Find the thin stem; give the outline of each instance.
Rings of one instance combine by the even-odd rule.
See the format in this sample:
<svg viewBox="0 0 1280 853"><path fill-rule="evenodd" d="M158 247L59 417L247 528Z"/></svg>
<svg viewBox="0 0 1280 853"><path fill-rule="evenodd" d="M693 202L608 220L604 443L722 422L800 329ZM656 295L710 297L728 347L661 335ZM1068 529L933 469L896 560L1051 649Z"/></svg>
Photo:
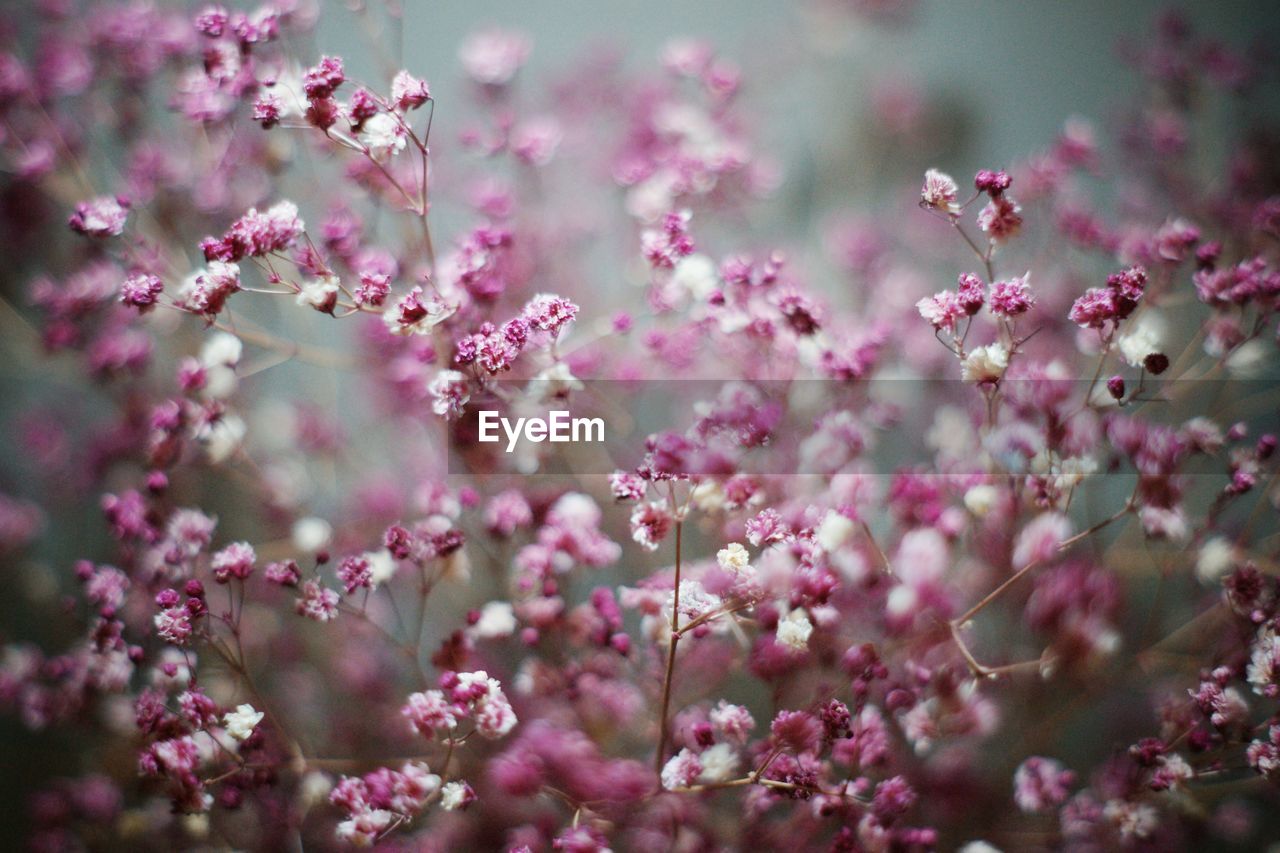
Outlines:
<svg viewBox="0 0 1280 853"><path fill-rule="evenodd" d="M881 563L884 572L891 577L896 577L890 560L875 538L867 522L864 519L861 524L864 533L874 549Z"/></svg>
<svg viewBox="0 0 1280 853"><path fill-rule="evenodd" d="M679 598L681 574L682 518L677 518L675 526L675 570L670 643L664 677L659 727L659 736L655 759L655 772L660 775L663 766L667 740L667 729L673 677L677 647L680 636L678 623L679 615Z"/></svg>
<svg viewBox="0 0 1280 853"><path fill-rule="evenodd" d="M970 620L1022 577L1039 565L1041 561L1032 561L1007 579L955 621L958 625L962 625ZM1055 550L1061 553L1076 543L1120 519L1132 511L1132 502L1127 502L1122 508L1111 516L1095 524L1086 530L1062 541Z"/></svg>
<svg viewBox="0 0 1280 853"><path fill-rule="evenodd" d="M974 674L980 676L987 676L1028 666L1032 662L1028 662L995 668L986 667L977 661L962 638L960 632L967 623L1026 575L1041 564L1043 560L1033 560L1004 581L958 618L950 620L948 626L951 637ZM1055 553L1062 553L1075 544L1108 526L1133 511L1134 505L1132 496L1119 511L1087 529L1064 540L1055 549Z"/></svg>
<svg viewBox="0 0 1280 853"><path fill-rule="evenodd" d="M705 613L678 629L676 633L681 636L716 618L733 614L749 608L755 604L755 600L748 600Z"/></svg>
<svg viewBox="0 0 1280 853"><path fill-rule="evenodd" d="M994 281L994 270L990 255L990 247L986 253L982 251L967 233L961 225L958 219L952 219L951 223L955 229L979 259L983 262L987 276L988 282Z"/></svg>

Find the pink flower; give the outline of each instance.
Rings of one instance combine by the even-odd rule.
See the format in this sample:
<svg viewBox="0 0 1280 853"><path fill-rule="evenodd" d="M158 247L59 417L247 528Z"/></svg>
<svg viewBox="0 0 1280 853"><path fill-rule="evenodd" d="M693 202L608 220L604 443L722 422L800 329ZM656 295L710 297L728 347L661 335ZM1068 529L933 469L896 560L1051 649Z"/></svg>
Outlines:
<svg viewBox="0 0 1280 853"><path fill-rule="evenodd" d="M991 199L978 215L978 223L981 230L987 233L992 240L998 243L1006 241L1017 234L1023 222L1019 205L1007 196L1001 195Z"/></svg>
<svg viewBox="0 0 1280 853"><path fill-rule="evenodd" d="M531 49L531 43L525 35L496 29L489 29L472 34L463 43L459 50L459 58L466 72L478 83L488 86L502 86L509 82L526 60Z"/></svg>
<svg viewBox="0 0 1280 853"><path fill-rule="evenodd" d="M429 334L431 330L451 316L457 309L435 295L426 296L422 287L415 287L384 313L383 318L389 331L396 335Z"/></svg>
<svg viewBox="0 0 1280 853"><path fill-rule="evenodd" d="M926 172L923 186L921 190L921 205L953 217L958 216L961 210L957 201L958 193L958 187L955 181L950 176L935 169L930 169Z"/></svg>
<svg viewBox="0 0 1280 853"><path fill-rule="evenodd" d="M1038 813L1047 811L1065 802L1075 778L1073 773L1054 760L1040 757L1032 757L1025 760L1016 770L1014 776L1014 798L1018 808L1027 813Z"/></svg>
<svg viewBox="0 0 1280 853"><path fill-rule="evenodd" d="M399 70L393 79L391 89L391 99L395 106L403 112L423 106L431 97L427 82L412 76L407 70Z"/></svg>
<svg viewBox="0 0 1280 853"><path fill-rule="evenodd" d="M983 169L976 173L974 181L975 188L980 192L985 192L992 198L996 198L1002 195L1012 184L1012 180L1008 174L1002 170L996 171Z"/></svg>
<svg viewBox="0 0 1280 853"><path fill-rule="evenodd" d="M1013 555L1013 566L1016 571L1030 564L1048 561L1055 556L1061 543L1071 535L1072 527L1070 520L1063 513L1049 512L1038 516L1025 526L1017 538Z"/></svg>
<svg viewBox="0 0 1280 853"><path fill-rule="evenodd" d="M522 493L516 489L510 489L500 493L492 498L485 510L485 527L497 536L510 537L517 529L530 525L533 519L531 507Z"/></svg>
<svg viewBox="0 0 1280 853"><path fill-rule="evenodd" d="M436 690L430 690L410 695L401 711L402 715L409 721L411 729L428 738L434 737L438 731L455 728L460 715L457 708L446 699L442 691Z"/></svg>
<svg viewBox="0 0 1280 853"><path fill-rule="evenodd" d="M125 304L138 309L140 313L145 313L154 306L163 290L163 283L157 276L145 274L136 274L125 279L121 287L121 294L120 301Z"/></svg>
<svg viewBox="0 0 1280 853"><path fill-rule="evenodd" d="M990 293L990 304L992 312L999 316L1012 317L1025 313L1035 304L1035 296L1029 291L1028 282L1030 273L1026 272L1023 276L992 283Z"/></svg>
<svg viewBox="0 0 1280 853"><path fill-rule="evenodd" d="M667 790L676 790L689 787L695 784L703 769L697 755L687 748L682 750L667 761L661 772L661 780L663 787Z"/></svg>
<svg viewBox="0 0 1280 853"><path fill-rule="evenodd" d="M390 277L384 274L372 272L362 272L359 277L361 282L354 291L354 301L359 305L367 305L373 307L381 307L390 292Z"/></svg>
<svg viewBox="0 0 1280 853"><path fill-rule="evenodd" d="M254 102L252 116L264 129L270 129L279 123L286 109L282 98L278 95L271 92L262 92Z"/></svg>
<svg viewBox="0 0 1280 853"><path fill-rule="evenodd" d="M268 582L279 585L292 587L297 585L301 579L301 572L297 563L291 559L278 562L274 562L267 564L264 570L264 576Z"/></svg>
<svg viewBox="0 0 1280 853"><path fill-rule="evenodd" d="M533 328L555 335L577 316L579 309L577 305L561 297L550 294L539 294L527 303L523 309L522 316Z"/></svg>
<svg viewBox="0 0 1280 853"><path fill-rule="evenodd" d="M971 316L977 314L985 303L986 288L982 280L977 276L971 273L961 273L958 280L958 294L960 303L966 314Z"/></svg>
<svg viewBox="0 0 1280 853"><path fill-rule="evenodd" d="M318 622L328 622L336 618L338 614L338 605L340 598L334 590L325 587L315 580L308 580L302 586L302 597L296 600L296 610L298 614Z"/></svg>
<svg viewBox="0 0 1280 853"><path fill-rule="evenodd" d="M349 595L361 588L371 589L374 585L371 566L368 558L362 555L345 557L340 563L336 572L339 579L343 582L345 593Z"/></svg>
<svg viewBox="0 0 1280 853"><path fill-rule="evenodd" d="M615 499L621 501L635 501L642 500L646 492L646 484L641 478L629 472L621 471L616 471L610 475L610 490Z"/></svg>
<svg viewBox="0 0 1280 853"><path fill-rule="evenodd" d="M923 298L916 303L916 307L921 316L936 329L951 332L955 331L957 321L969 315L960 298L954 291L944 290L931 297Z"/></svg>
<svg viewBox="0 0 1280 853"><path fill-rule="evenodd" d="M449 418L461 417L470 398L468 379L464 374L453 370L443 370L438 373L428 387L428 392L433 398L432 409L437 415Z"/></svg>
<svg viewBox="0 0 1280 853"><path fill-rule="evenodd" d="M253 570L256 557L254 550L248 543L240 542L231 544L214 555L211 563L211 567L216 581L221 584L226 584L233 577L243 581L249 577Z"/></svg>
<svg viewBox="0 0 1280 853"><path fill-rule="evenodd" d="M456 684L452 687L453 700L468 703L478 731L484 738L494 739L508 734L517 723L517 718L497 679L491 678L484 671L456 673Z"/></svg>
<svg viewBox="0 0 1280 853"><path fill-rule="evenodd" d="M1069 318L1083 328L1101 329L1109 322L1118 319L1118 309L1116 296L1113 290L1105 288L1091 288L1076 299L1071 308Z"/></svg>
<svg viewBox="0 0 1280 853"><path fill-rule="evenodd" d="M307 70L303 80L303 89L308 99L313 100L327 98L345 81L343 63L340 57L323 56L317 65Z"/></svg>
<svg viewBox="0 0 1280 853"><path fill-rule="evenodd" d="M190 612L184 607L173 606L167 608L156 614L153 621L158 634L167 642L177 645L185 645L193 630Z"/></svg>
<svg viewBox="0 0 1280 853"><path fill-rule="evenodd" d="M633 540L647 550L654 551L672 528L674 521L668 507L664 503L654 502L639 504L632 512L630 520Z"/></svg>
<svg viewBox="0 0 1280 853"><path fill-rule="evenodd" d="M281 201L262 213L253 207L233 224L221 238L205 238L201 246L208 261L236 262L248 256L261 257L290 248L305 231L305 223L300 219L297 206L289 201Z"/></svg>
<svg viewBox="0 0 1280 853"><path fill-rule="evenodd" d="M123 232L128 215L128 201L106 196L102 196L76 205L75 211L69 219L69 226L76 232L93 237L103 237L118 236Z"/></svg>

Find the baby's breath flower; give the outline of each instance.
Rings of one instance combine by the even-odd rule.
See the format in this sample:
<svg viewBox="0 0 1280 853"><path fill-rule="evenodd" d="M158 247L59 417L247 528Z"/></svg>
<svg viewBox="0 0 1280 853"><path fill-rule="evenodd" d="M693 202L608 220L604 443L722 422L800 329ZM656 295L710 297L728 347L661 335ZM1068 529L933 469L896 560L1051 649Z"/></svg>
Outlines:
<svg viewBox="0 0 1280 853"><path fill-rule="evenodd" d="M797 608L789 612L779 620L776 635L778 643L795 653L807 652L809 640L813 631L813 626L803 608Z"/></svg>
<svg viewBox="0 0 1280 853"><path fill-rule="evenodd" d="M1009 351L1002 343L994 343L989 345L974 348L963 361L961 373L964 380L979 383L994 383L1001 379L1009 363Z"/></svg>
<svg viewBox="0 0 1280 853"><path fill-rule="evenodd" d="M953 217L960 215L960 207L957 200L958 196L958 186L952 177L935 169L929 169L925 175L924 182L921 192L921 205Z"/></svg>
<svg viewBox="0 0 1280 853"><path fill-rule="evenodd" d="M296 297L297 304L301 306L309 306L322 313L332 313L338 299L340 283L337 277L332 275L325 275L318 278L306 281L301 284Z"/></svg>
<svg viewBox="0 0 1280 853"><path fill-rule="evenodd" d="M357 138L375 162L383 163L405 149L407 138L403 125L392 115L384 112L380 112L362 123Z"/></svg>
<svg viewBox="0 0 1280 853"><path fill-rule="evenodd" d="M77 204L75 211L70 218L69 223L72 230L90 237L105 237L118 236L123 232L129 212L127 203L115 198L104 196Z"/></svg>
<svg viewBox="0 0 1280 853"><path fill-rule="evenodd" d="M732 543L717 552L717 561L721 568L733 574L738 574L749 566L750 556L745 547L738 543Z"/></svg>
<svg viewBox="0 0 1280 853"><path fill-rule="evenodd" d="M456 811L465 810L476 798L475 792L466 781L453 781L445 784L441 790L441 807L447 811Z"/></svg>
<svg viewBox="0 0 1280 853"><path fill-rule="evenodd" d="M226 713L223 718L223 723L228 735L237 740L243 741L249 738L254 730L264 717L264 713L256 710L249 704L240 704L234 711Z"/></svg>

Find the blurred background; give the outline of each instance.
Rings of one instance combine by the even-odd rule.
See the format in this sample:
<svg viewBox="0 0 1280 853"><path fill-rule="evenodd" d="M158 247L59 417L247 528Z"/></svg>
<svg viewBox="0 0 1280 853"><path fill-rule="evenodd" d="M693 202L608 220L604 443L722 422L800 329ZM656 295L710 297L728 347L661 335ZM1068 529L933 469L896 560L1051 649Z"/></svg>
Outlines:
<svg viewBox="0 0 1280 853"><path fill-rule="evenodd" d="M323 0L314 50L344 56L351 77L384 81L373 45L398 45L399 65L430 82L436 105L433 143L447 156L464 121L468 86L457 63L458 48L468 34L488 25L525 32L534 46L519 87L536 101L541 86L572 70L574 61L594 51L619 56L627 67L655 68L662 46L673 37L704 38L743 69L745 113L761 123L750 133L776 161L779 181L761 219L785 230L769 236L804 257L819 254L831 217L851 214L875 218L880 210L903 204L903 187L916 186L925 169L936 165L962 179L980 168L1001 168L1052 142L1069 116L1082 116L1104 131L1135 99L1143 82L1122 60L1125 44L1140 45L1167 4L1156 0L1023 0L1019 2L851 0L784 3L771 0L610 0L474 0L446 3L406 0L399 20L377 8L362 12L350 3ZM49 527L76 533L43 538L24 559L50 568L50 572L23 572L16 588L23 592L0 606L1 638L61 642L24 601L57 604L57 580L78 556L109 554L109 541L100 527L72 527L52 516ZM10 717L1 718L0 839L12 839L22 822L24 795L44 777L75 772L76 745L66 730L31 737ZM6 442L20 430L26 412L36 403L92 409L92 395L82 399L83 382L60 381L60 368L16 369L11 359L0 372L0 432ZM1237 45L1275 46L1280 29L1280 5L1266 0L1201 0L1179 4L1199 31ZM0 453L0 492L22 494L30 461L9 447ZM7 262L0 292L14 305L34 270L29 259ZM7 348L34 351L8 304L0 336ZM438 233L451 234L468 219L445 204L438 212ZM1270 85L1248 109L1273 113L1280 108L1280 90ZM269 378L281 388L309 374L304 366L288 364ZM1238 106L1209 104L1209 113L1230 124ZM338 386L316 389L316 402L322 407L338 397ZM910 134L894 133L892 122L919 123ZM316 334L316 324L288 331L299 339ZM80 518L94 496L85 496L69 518ZM910 136L913 148L901 150L898 140Z"/></svg>
<svg viewBox="0 0 1280 853"><path fill-rule="evenodd" d="M815 0L792 3L710 0L694 3L623 0L603 6L591 0L480 0L464 3L405 2L400 32L405 67L429 79L446 129L453 109L466 98L467 84L457 64L458 46L475 29L492 26L526 33L534 43L524 80L528 83L564 72L571 62L594 50L621 55L629 67L650 68L672 37L704 38L744 69L744 96L765 123L753 131L780 160L785 175L776 203L788 205L795 237L832 208L869 207L902 176L877 171L890 164L918 175L935 165L958 176L1006 165L1050 143L1068 117L1080 115L1103 129L1139 93L1143 82L1121 58L1125 50L1150 40L1154 23L1163 12L1182 10L1199 33L1271 52L1280 26L1280 7L1265 0L1195 0L1178 4L1155 0L1029 0L1010 4L976 0ZM349 66L376 77L376 65L367 48L378 28L347 4L328 0L318 31L318 48L350 57ZM905 121L931 114L936 126L928 144L908 158L900 151L877 159L866 143L884 132L883 118L894 111ZM1258 107L1270 110L1280 105L1280 91L1268 86Z"/></svg>

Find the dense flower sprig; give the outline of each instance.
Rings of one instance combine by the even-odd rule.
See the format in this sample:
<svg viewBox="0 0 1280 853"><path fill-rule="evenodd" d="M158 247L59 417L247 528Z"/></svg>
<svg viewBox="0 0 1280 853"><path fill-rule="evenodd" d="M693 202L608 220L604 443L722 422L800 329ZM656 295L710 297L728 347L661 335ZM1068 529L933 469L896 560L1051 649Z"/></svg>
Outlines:
<svg viewBox="0 0 1280 853"><path fill-rule="evenodd" d="M1026 161L975 173L970 190L937 167L907 181L911 204L838 219L825 257L779 241L786 230L754 202L778 181L759 144L747 72L700 40L672 40L651 74L592 59L559 86L527 87L528 37L496 28L468 36L457 54L474 100L436 119L433 86L409 68L361 81L343 57L306 52L315 8L289 0L245 11L209 4L192 17L156 4L102 2L80 17L46 2L0 33L1 139L6 255L20 260L31 307L40 360L14 369L93 392L85 417L23 404L11 440L30 489L0 497L0 552L34 578L21 605L48 603L56 583L35 555L50 542L102 555L73 563L57 625L64 652L8 641L0 659L0 703L31 729L75 728L82 774L41 784L30 811L34 848L404 845L434 849L581 850L764 847L844 850L1173 847L1264 839L1275 824L1256 807L1280 775L1280 596L1276 581L1277 438L1267 420L1280 295L1280 197L1266 123L1242 133L1196 118L1193 93L1246 94L1269 69L1197 35L1175 15L1128 55L1152 91L1111 146L1080 118ZM527 418L555 408L608 413L631 426L598 458L560 457L548 442L511 451L477 440L477 410ZM904 153L942 117L901 88L875 99L878 125ZM442 242L433 206L444 198L463 214ZM1227 151L1220 171L1205 175L1197 150Z"/></svg>

